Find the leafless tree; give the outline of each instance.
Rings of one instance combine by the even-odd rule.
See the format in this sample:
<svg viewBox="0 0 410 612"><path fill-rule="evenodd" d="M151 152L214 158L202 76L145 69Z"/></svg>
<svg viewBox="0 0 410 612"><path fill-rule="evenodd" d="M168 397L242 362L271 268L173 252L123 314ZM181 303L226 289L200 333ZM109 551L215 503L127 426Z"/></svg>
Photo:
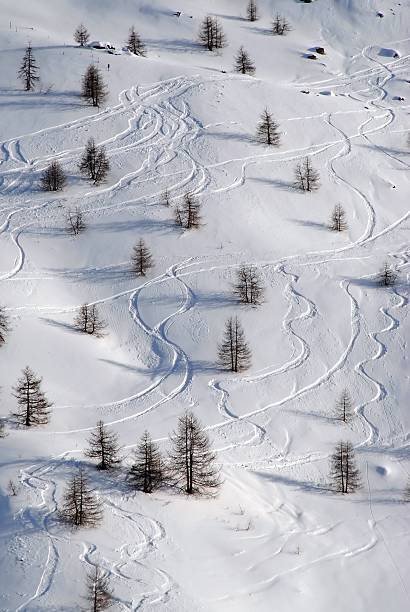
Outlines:
<svg viewBox="0 0 410 612"><path fill-rule="evenodd" d="M255 71L255 65L253 61L250 57L247 51L241 46L235 58L235 62L234 67L235 71L244 74L254 75Z"/></svg>
<svg viewBox="0 0 410 612"><path fill-rule="evenodd" d="M341 232L347 229L346 214L341 204L336 204L332 213L330 223L330 230Z"/></svg>
<svg viewBox="0 0 410 612"><path fill-rule="evenodd" d="M164 481L165 471L164 464L158 446L153 442L149 433L145 431L136 449L134 461L128 473L128 481L132 487L145 493L151 493L162 485Z"/></svg>
<svg viewBox="0 0 410 612"><path fill-rule="evenodd" d="M26 48L18 73L18 76L23 83L26 91L30 91L34 89L36 83L39 79L38 73L39 69L36 63L32 48L30 42Z"/></svg>
<svg viewBox="0 0 410 612"><path fill-rule="evenodd" d="M7 334L9 333L10 329L9 318L6 314L5 308L2 306L0 306L0 348L4 343L5 345Z"/></svg>
<svg viewBox="0 0 410 612"><path fill-rule="evenodd" d="M378 281L381 286L390 287L396 284L398 279L398 275L394 267L393 267L387 262L385 262L381 271L378 276Z"/></svg>
<svg viewBox="0 0 410 612"><path fill-rule="evenodd" d="M320 180L319 173L312 165L310 158L306 157L303 162L297 164L295 171L295 180L294 184L295 188L300 190L304 192L312 192L318 190L320 186Z"/></svg>
<svg viewBox="0 0 410 612"><path fill-rule="evenodd" d="M407 502L410 502L410 478L409 478L406 485L403 496L403 500Z"/></svg>
<svg viewBox="0 0 410 612"><path fill-rule="evenodd" d="M335 415L336 419L341 420L346 423L351 421L354 417L353 407L352 400L348 391L345 388L340 395L336 403L335 411Z"/></svg>
<svg viewBox="0 0 410 612"><path fill-rule="evenodd" d="M74 326L80 331L97 337L101 337L104 335L104 331L106 327L106 323L100 317L97 306L94 304L83 304L74 320Z"/></svg>
<svg viewBox="0 0 410 612"><path fill-rule="evenodd" d="M87 143L82 157L79 166L80 171L90 180L96 185L102 182L106 176L110 168L109 160L108 160L104 146L97 146L93 138L90 138Z"/></svg>
<svg viewBox="0 0 410 612"><path fill-rule="evenodd" d="M153 260L152 255L149 248L146 246L145 241L141 238L138 242L133 248L133 251L131 256L132 266L133 272L138 276L145 276L148 270L153 267Z"/></svg>
<svg viewBox="0 0 410 612"><path fill-rule="evenodd" d="M11 479L10 479L7 486L7 490L9 495L12 496L17 496L17 495L19 491L19 487L17 483L16 485L16 482Z"/></svg>
<svg viewBox="0 0 410 612"><path fill-rule="evenodd" d="M175 208L174 212L176 224L185 229L196 229L200 227L201 223L200 204L197 199L193 194L189 193L185 195L182 205Z"/></svg>
<svg viewBox="0 0 410 612"><path fill-rule="evenodd" d="M5 424L4 420L0 420L0 439L7 437L8 434L7 433L5 428Z"/></svg>
<svg viewBox="0 0 410 612"><path fill-rule="evenodd" d="M40 181L40 188L44 191L58 191L63 189L66 183L66 176L62 168L60 163L57 161L53 161L44 171L41 176Z"/></svg>
<svg viewBox="0 0 410 612"><path fill-rule="evenodd" d="M278 14L277 14L274 20L273 19L272 28L273 34L280 35L285 35L289 32L291 31L291 27L289 23L286 18Z"/></svg>
<svg viewBox="0 0 410 612"><path fill-rule="evenodd" d="M141 39L139 35L135 30L135 26L132 26L129 31L129 34L126 43L126 48L132 53L139 56L145 56L146 54L145 50L145 46Z"/></svg>
<svg viewBox="0 0 410 612"><path fill-rule="evenodd" d="M179 418L177 429L171 436L172 449L169 454L170 468L175 484L183 489L187 494L206 495L216 495L221 484L220 472L216 462L216 454L212 451L209 439L197 417L191 412L187 412Z"/></svg>
<svg viewBox="0 0 410 612"><path fill-rule="evenodd" d="M50 408L53 404L48 401L44 393L41 389L41 385L42 379L37 377L31 369L27 366L22 372L22 376L18 381L16 387L13 388L14 392L13 394L17 401L18 407L16 411L11 413L11 416L17 420L17 422L28 427L33 426L47 424L50 416Z"/></svg>
<svg viewBox="0 0 410 612"><path fill-rule="evenodd" d="M257 269L251 265L242 265L237 272L236 279L233 289L234 293L240 302L255 305L259 305L263 299L264 295L264 286L260 275Z"/></svg>
<svg viewBox="0 0 410 612"><path fill-rule="evenodd" d="M334 452L331 456L330 465L330 476L332 488L337 492L342 493L352 493L361 487L360 474L358 469L356 466L354 449L351 442L344 442L340 441L337 445Z"/></svg>
<svg viewBox="0 0 410 612"><path fill-rule="evenodd" d="M253 22L257 20L258 18L258 12L257 7L256 0L249 0L249 2L247 8L247 17L249 21Z"/></svg>
<svg viewBox="0 0 410 612"><path fill-rule="evenodd" d="M201 25L199 36L199 40L203 46L210 51L220 49L226 46L226 38L221 25L217 18L208 15L204 19Z"/></svg>
<svg viewBox="0 0 410 612"><path fill-rule="evenodd" d="M93 527L99 524L102 519L102 504L98 499L94 491L89 484L84 469L80 468L77 474L72 477L69 482L63 496L62 505L59 511L61 518L66 522L77 527Z"/></svg>
<svg viewBox="0 0 410 612"><path fill-rule="evenodd" d="M102 612L115 604L112 595L112 590L109 581L109 577L97 566L87 574L86 581L86 585L87 593L85 597L87 604L87 612Z"/></svg>
<svg viewBox="0 0 410 612"><path fill-rule="evenodd" d="M245 370L250 367L251 357L251 351L246 341L243 329L237 317L230 317L226 322L224 335L223 339L218 348L218 359L221 366L233 372L237 372Z"/></svg>
<svg viewBox="0 0 410 612"><path fill-rule="evenodd" d="M108 94L101 72L98 67L91 63L87 68L82 80L81 96L90 104L95 107L98 107L102 105L106 99Z"/></svg>
<svg viewBox="0 0 410 612"><path fill-rule="evenodd" d="M92 432L88 441L90 447L85 451L85 455L90 458L98 459L97 467L101 470L107 470L115 468L121 462L120 453L120 449L118 441L118 435L114 432L109 430L101 420L97 422L96 431Z"/></svg>
<svg viewBox="0 0 410 612"><path fill-rule="evenodd" d="M280 142L279 126L278 125L273 118L272 114L266 108L262 114L257 129L257 137L258 141L265 145L274 146L278 146Z"/></svg>
<svg viewBox="0 0 410 612"><path fill-rule="evenodd" d="M172 202L171 197L171 195L168 189L166 188L163 194L162 198L162 202L164 206L170 207Z"/></svg>
<svg viewBox="0 0 410 612"><path fill-rule="evenodd" d="M82 24L80 24L76 29L74 33L74 40L82 47L87 44L90 38L90 35L86 27Z"/></svg>
<svg viewBox="0 0 410 612"><path fill-rule="evenodd" d="M73 235L76 236L85 231L86 229L86 225L83 212L77 207L73 210L68 210L66 217L66 224L68 232Z"/></svg>

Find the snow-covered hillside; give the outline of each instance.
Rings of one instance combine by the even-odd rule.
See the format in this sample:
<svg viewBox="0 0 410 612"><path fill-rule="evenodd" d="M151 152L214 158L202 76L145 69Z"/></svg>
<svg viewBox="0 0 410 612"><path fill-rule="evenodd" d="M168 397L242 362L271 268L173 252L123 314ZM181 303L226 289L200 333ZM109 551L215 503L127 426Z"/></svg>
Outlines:
<svg viewBox="0 0 410 612"><path fill-rule="evenodd" d="M245 19L247 0L1 0L0 39L0 301L13 327L0 351L0 416L5 418L7 437L0 439L0 610L81 610L87 570L98 564L110 577L117 610L247 612L408 611L410 606L409 506L401 501L410 472L408 269L409 264L410 0L316 0L310 4L289 0L259 0L260 19L253 23ZM149 495L131 492L123 480L139 437L147 429L165 453L180 414L191 408L201 420L219 457L224 483L217 499L191 498L166 489ZM67 481L82 463L104 504L104 520L98 528L71 530L59 521L56 513ZM53 405L50 424L36 428L17 427L8 416L17 406L12 390L27 364L43 379L43 388ZM119 472L99 473L83 455L90 434L99 418L112 427L123 446L124 465ZM233 375L217 367L217 352L227 318L238 315L252 351L252 367ZM329 459L339 439L353 442L363 487L349 496L329 492ZM82 21L94 40L109 41L120 50L133 23L146 44L147 58L76 47L71 34ZM236 272L242 263L255 264L266 286L265 302L258 308L243 307L231 295ZM89 137L106 147L112 169L104 183L94 187L78 174L78 161ZM162 204L165 188L176 203L189 191L201 200L203 227L185 232L175 225L172 210ZM79 95L82 74L92 61L100 68L109 90L108 102L98 110L86 105ZM97 304L109 332L99 340L73 330L73 318L83 302ZM216 54L205 51L197 42L200 23L207 12L219 18L230 44ZM16 74L28 40L32 45L42 79L35 92L24 92ZM293 188L295 165L308 155L320 173L321 190L302 194ZM266 147L255 140L256 125L265 106L271 111L281 131L281 147ZM131 249L141 236L152 250L155 266L142 281L130 272ZM68 176L67 188L53 195L39 190L41 172L57 158ZM353 398L355 418L347 425L333 419L335 402L345 386ZM87 231L75 237L66 234L66 211L77 207L86 215ZM233 72L234 56L242 44L257 64L254 77ZM375 277L386 261L397 269L400 279L395 287L379 288ZM332 232L328 227L331 211L340 202L346 212L348 231ZM270 24L277 11L288 19L293 29L287 36L271 36ZM306 58L319 45L327 52L315 61ZM18 486L15 497L7 491L10 479Z"/></svg>

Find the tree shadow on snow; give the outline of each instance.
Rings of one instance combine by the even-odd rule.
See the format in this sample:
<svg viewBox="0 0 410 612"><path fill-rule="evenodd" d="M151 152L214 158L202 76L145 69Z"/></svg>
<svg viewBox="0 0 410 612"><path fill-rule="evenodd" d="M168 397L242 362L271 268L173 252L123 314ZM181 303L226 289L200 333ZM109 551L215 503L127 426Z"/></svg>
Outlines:
<svg viewBox="0 0 410 612"><path fill-rule="evenodd" d="M260 177L250 177L248 180L266 184L273 187L276 187L282 190L289 191L296 193L300 191L294 186L293 182L286 181L279 179L272 179Z"/></svg>
<svg viewBox="0 0 410 612"><path fill-rule="evenodd" d="M186 53L195 51L200 52L205 48L198 42L196 42L189 39L145 39L144 43L145 42L148 48L180 52Z"/></svg>
<svg viewBox="0 0 410 612"><path fill-rule="evenodd" d="M79 334L81 333L73 324L69 324L64 322L53 319L42 317L39 319L48 325L49 325L58 329L71 333Z"/></svg>
<svg viewBox="0 0 410 612"><path fill-rule="evenodd" d="M240 142L250 143L255 144L255 137L252 135L242 133L222 132L211 132L207 130L202 136L211 137L216 139L227 140L232 140Z"/></svg>
<svg viewBox="0 0 410 612"><path fill-rule="evenodd" d="M143 219L137 220L115 221L91 224L88 226L90 230L105 232L123 232L130 231L134 232L137 231L146 234L159 232L162 235L170 233L175 230L177 226L173 220Z"/></svg>
<svg viewBox="0 0 410 612"><path fill-rule="evenodd" d="M295 219L288 219L289 221L294 223L303 227L322 230L329 231L329 225L325 223L316 222L312 221Z"/></svg>
<svg viewBox="0 0 410 612"><path fill-rule="evenodd" d="M329 487L328 485L312 482L293 479L289 477L283 476L276 474L254 471L256 475L266 480L268 480L274 483L278 482L287 486L291 486L297 489L301 489L307 492L319 493L326 495L333 495L334 493Z"/></svg>
<svg viewBox="0 0 410 612"><path fill-rule="evenodd" d="M151 367L139 367L113 360L101 358L99 361L106 363L133 373L152 378L156 376L162 376L168 373L177 374L185 374L186 370L185 363L179 358L171 370L169 364L164 366L158 365ZM189 370L193 373L202 374L200 373L215 374L220 373L221 369L213 362L202 360L189 360Z"/></svg>

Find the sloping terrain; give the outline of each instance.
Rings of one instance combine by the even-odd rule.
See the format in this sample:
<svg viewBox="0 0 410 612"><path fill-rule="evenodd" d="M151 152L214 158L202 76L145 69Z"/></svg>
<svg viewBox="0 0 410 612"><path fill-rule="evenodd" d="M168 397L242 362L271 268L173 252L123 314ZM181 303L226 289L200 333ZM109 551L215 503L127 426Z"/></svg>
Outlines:
<svg viewBox="0 0 410 612"><path fill-rule="evenodd" d="M0 610L78 610L83 603L85 571L97 564L109 572L118 610L217 611L404 611L410 609L409 508L401 499L410 473L410 440L408 336L409 196L410 0L317 0L310 4L281 0L259 0L261 17L255 24L245 20L245 0L153 0L66 0L23 2L3 0L0 39L0 299L10 317L12 330L0 352L0 415L6 418L16 405L12 389L27 363L40 376L53 408L50 424L27 431L6 420L7 437L0 441ZM193 499L167 491L146 495L132 493L118 474L97 472L83 456L88 437L100 418L116 431L123 446L124 471L145 428L166 452L179 415L193 409L207 429L221 465L224 484L217 500ZM65 483L82 462L104 502L104 520L99 528L70 531L56 519ZM238 314L252 352L252 368L235 376L217 367L217 350L227 318ZM340 496L329 491L329 457L340 439L354 443L363 486L356 494ZM74 47L72 32L81 21L88 26L93 40L109 41L121 49L133 23L147 45L147 58ZM258 308L244 308L231 297L236 270L243 262L256 265L266 284L265 302ZM107 180L96 188L80 177L77 165L88 138L105 145L112 167ZM166 188L175 202L189 192L199 195L204 226L192 232L179 229L162 197ZM108 104L96 111L79 98L81 77L91 61L100 67L109 90ZM219 17L230 45L214 55L197 44L198 28L207 11ZM109 331L99 339L77 333L71 324L80 304L96 303ZM15 75L29 39L40 69L41 85L35 92L24 93ZM308 155L320 173L321 190L303 194L293 189L294 167ZM266 147L255 141L256 124L266 106L280 125L281 147ZM37 187L44 168L58 158L69 178L64 191L49 195ZM141 236L152 250L155 266L143 280L130 273L130 253ZM345 386L354 400L355 418L348 426L334 421L334 404ZM88 231L74 238L64 229L67 208L83 210ZM242 44L257 64L254 77L233 73L234 56ZM393 288L379 288L376 278L385 261L397 268L400 282ZM345 208L348 230L340 233L328 230L329 217L337 202ZM293 29L286 37L271 36L269 28L276 11L287 17ZM315 61L305 58L318 45L327 52ZM19 486L16 497L6 492L10 478Z"/></svg>

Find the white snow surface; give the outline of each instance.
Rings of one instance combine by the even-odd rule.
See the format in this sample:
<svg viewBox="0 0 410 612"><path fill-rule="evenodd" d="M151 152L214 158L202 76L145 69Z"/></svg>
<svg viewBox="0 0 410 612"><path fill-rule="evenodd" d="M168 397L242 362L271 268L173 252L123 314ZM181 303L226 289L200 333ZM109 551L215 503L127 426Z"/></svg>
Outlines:
<svg viewBox="0 0 410 612"><path fill-rule="evenodd" d="M72 611L82 608L86 570L98 564L109 573L115 596L114 610L336 612L402 612L410 610L409 508L401 499L410 471L408 268L409 264L409 104L394 97L410 98L410 0L318 0L310 5L286 0L259 0L261 17L255 24L244 20L246 0L2 0L0 40L0 301L11 317L12 331L0 352L0 415L6 418L15 406L12 388L26 364L43 377L43 388L54 405L50 424L27 431L6 420L8 436L0 442L0 610ZM176 493L134 494L125 486L123 477L141 433L147 428L165 452L179 415L192 408L207 429L221 464L224 483L217 500L192 499ZM70 531L57 520L57 507L67 480L82 463L104 503L104 521L98 528ZM217 348L227 317L238 314L253 352L251 370L233 376L216 367ZM125 462L120 473L100 474L84 457L87 439L98 418L119 433ZM340 438L353 441L364 486L355 494L340 497L328 491L329 456ZM120 50L133 23L147 45L147 59L75 47L71 35L81 21L95 40L109 40ZM232 299L231 286L239 264L254 263L267 286L265 303L259 308L242 308ZM80 177L76 164L90 136L106 146L112 167L107 182L95 188ZM188 190L201 198L204 224L199 231L182 232L173 225L172 211L161 204L161 195L167 187L176 203ZM96 111L79 98L80 77L91 60L97 62L111 91L106 105ZM84 302L97 303L110 331L102 340L83 336L71 328L75 310ZM207 12L218 15L230 44L218 54L206 53L196 42L200 22ZM292 190L293 167L308 154L321 173L321 190L305 195ZM35 93L24 93L15 73L29 39L41 70L41 84ZM255 142L256 123L264 107L270 108L282 131L280 148L268 148ZM37 186L42 171L52 159L59 159L70 179L64 192L42 193ZM143 281L130 273L130 251L142 236L154 253L155 267ZM338 425L331 416L336 397L346 385L353 396L356 416L351 426ZM84 211L89 229L77 238L66 235L65 209L77 207ZM254 78L233 73L233 57L242 43L257 63ZM387 290L376 287L375 275L387 260L400 271L400 284ZM338 201L346 208L349 230L336 236L327 226L331 210ZM276 11L286 16L294 28L287 37L271 37L268 26ZM314 62L304 57L317 45L327 52ZM16 497L6 493L10 478L20 486Z"/></svg>

